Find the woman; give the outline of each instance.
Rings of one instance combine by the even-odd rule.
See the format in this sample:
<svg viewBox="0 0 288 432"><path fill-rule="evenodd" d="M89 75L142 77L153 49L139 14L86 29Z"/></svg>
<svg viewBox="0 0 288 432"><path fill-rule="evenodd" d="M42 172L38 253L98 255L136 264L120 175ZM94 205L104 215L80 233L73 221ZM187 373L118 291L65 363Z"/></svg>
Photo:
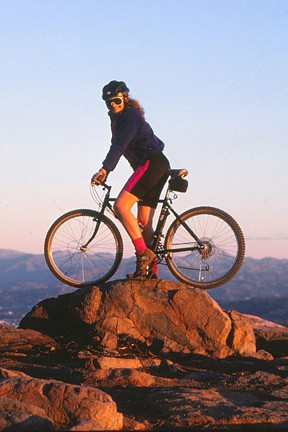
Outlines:
<svg viewBox="0 0 288 432"><path fill-rule="evenodd" d="M144 112L137 101L129 98L129 89L123 81L112 81L103 87L102 98L106 103L111 121L112 138L111 145L101 168L91 179L91 184L100 184L105 181L109 172L113 171L122 155L127 159L134 171L117 198L114 205L115 212L121 221L132 241L136 251L136 272L129 277L142 277L148 274L149 277L157 277L157 266L155 262L156 255L149 249L153 236L152 222L158 200L164 185L168 177L169 162L163 153L164 143L154 135L153 130L144 118ZM137 201L138 205L137 219L130 210ZM141 231L140 226L145 228Z"/></svg>

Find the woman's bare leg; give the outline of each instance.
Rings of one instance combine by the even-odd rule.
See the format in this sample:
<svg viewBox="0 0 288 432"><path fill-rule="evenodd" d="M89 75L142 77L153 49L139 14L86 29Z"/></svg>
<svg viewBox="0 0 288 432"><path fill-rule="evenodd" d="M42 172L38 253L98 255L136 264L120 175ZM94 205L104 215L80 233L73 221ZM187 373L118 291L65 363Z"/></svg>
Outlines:
<svg viewBox="0 0 288 432"><path fill-rule="evenodd" d="M142 234L143 237L147 246L148 247L149 247L153 239L154 230L153 229L153 218L155 213L155 209L147 206L138 206L138 219L141 224L145 229Z"/></svg>
<svg viewBox="0 0 288 432"><path fill-rule="evenodd" d="M155 213L155 209L147 206L138 206L138 219L141 224L145 227L145 229L142 234L143 237L148 248L150 248L150 246L152 242L154 233L153 226L153 218ZM150 277L159 279L158 278L158 265L156 261L155 261L152 266L151 270L152 270L152 274L151 271L149 276Z"/></svg>
<svg viewBox="0 0 288 432"><path fill-rule="evenodd" d="M131 210L134 204L140 200L130 193L124 190L122 190L119 195L115 202L114 207L115 211L117 215L120 219L129 236L133 240L140 238L142 236L138 222L137 218L132 214Z"/></svg>

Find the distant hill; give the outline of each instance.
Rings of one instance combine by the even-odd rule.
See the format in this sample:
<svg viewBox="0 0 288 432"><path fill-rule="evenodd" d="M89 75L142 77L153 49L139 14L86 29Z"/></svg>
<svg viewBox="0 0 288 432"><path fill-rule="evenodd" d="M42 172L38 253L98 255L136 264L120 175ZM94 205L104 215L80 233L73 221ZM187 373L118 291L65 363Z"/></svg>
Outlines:
<svg viewBox="0 0 288 432"><path fill-rule="evenodd" d="M225 309L234 309L240 312L254 314L281 324L288 322L288 260L281 260L270 258L258 260L250 258L246 258L241 269L234 279L223 286L207 292ZM7 323L17 325L20 319L37 303L41 300L50 297L55 297L62 293L69 292L74 289L63 284L54 277L48 268L43 254L34 255L15 251L0 249L0 293L1 297L0 310L0 320ZM125 279L126 273L133 272L135 257L124 259L113 279ZM175 280L166 265L160 265L160 277L164 279Z"/></svg>

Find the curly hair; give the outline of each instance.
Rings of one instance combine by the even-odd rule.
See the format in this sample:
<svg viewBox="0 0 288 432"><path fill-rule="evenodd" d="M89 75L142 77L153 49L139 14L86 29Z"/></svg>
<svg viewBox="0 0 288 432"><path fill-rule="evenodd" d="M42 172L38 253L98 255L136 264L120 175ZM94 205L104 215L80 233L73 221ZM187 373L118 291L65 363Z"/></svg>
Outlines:
<svg viewBox="0 0 288 432"><path fill-rule="evenodd" d="M140 104L136 99L130 99L130 97L127 101L126 103L125 101L126 106L135 108L140 112L143 117L144 117L145 112L143 108Z"/></svg>

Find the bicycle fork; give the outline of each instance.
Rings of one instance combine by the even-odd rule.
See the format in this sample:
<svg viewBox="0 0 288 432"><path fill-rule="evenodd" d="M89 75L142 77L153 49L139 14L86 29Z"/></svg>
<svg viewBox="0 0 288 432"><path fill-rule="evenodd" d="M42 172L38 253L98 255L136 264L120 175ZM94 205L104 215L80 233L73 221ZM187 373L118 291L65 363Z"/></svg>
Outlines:
<svg viewBox="0 0 288 432"><path fill-rule="evenodd" d="M95 218L92 219L96 222L96 225L93 233L89 240L83 245L79 247L82 252L86 252L87 250L88 245L91 243L97 234L98 231L101 223L101 217L97 217L97 219Z"/></svg>
<svg viewBox="0 0 288 432"><path fill-rule="evenodd" d="M111 186L109 186L105 184L106 189L108 190L101 208L100 212L98 212L98 216L92 219L96 222L96 225L92 235L88 241L83 245L79 248L82 252L86 252L88 246L93 240L96 236L100 226L101 222L101 218L104 213L106 207L111 211L113 215L117 218L117 217L111 204L110 205L110 200L115 202L115 199L110 198L110 194Z"/></svg>

